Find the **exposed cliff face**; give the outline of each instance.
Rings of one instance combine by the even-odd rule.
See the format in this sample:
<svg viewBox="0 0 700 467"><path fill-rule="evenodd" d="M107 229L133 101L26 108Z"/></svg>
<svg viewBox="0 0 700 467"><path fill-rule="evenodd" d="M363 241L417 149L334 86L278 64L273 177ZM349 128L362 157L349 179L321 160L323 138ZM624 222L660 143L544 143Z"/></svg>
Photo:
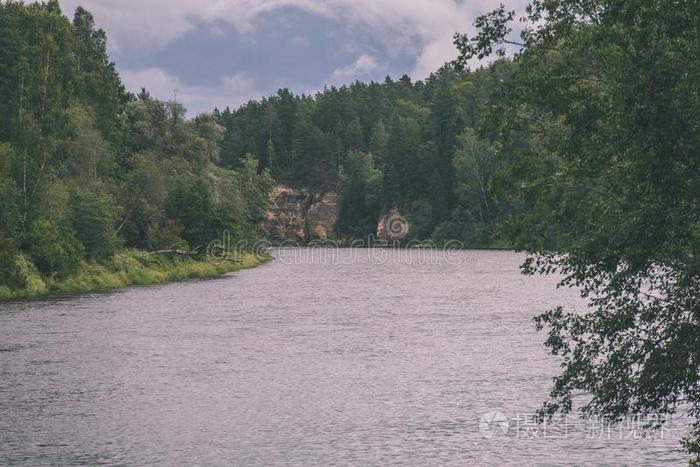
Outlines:
<svg viewBox="0 0 700 467"><path fill-rule="evenodd" d="M323 194L317 201L312 202L307 211L306 218L307 233L310 239L331 239L336 238L335 229L338 219L339 208L338 203L338 194L331 192Z"/></svg>
<svg viewBox="0 0 700 467"><path fill-rule="evenodd" d="M274 240L304 243L320 239L336 239L335 229L338 218L338 209L337 194L330 192L322 194L314 193L304 189L296 189L281 185L273 189L268 216L267 228Z"/></svg>
<svg viewBox="0 0 700 467"><path fill-rule="evenodd" d="M273 190L268 215L267 229L273 238L279 240L288 240L302 242L307 241L305 214L308 208L309 197L308 193L303 190L294 189L279 185Z"/></svg>

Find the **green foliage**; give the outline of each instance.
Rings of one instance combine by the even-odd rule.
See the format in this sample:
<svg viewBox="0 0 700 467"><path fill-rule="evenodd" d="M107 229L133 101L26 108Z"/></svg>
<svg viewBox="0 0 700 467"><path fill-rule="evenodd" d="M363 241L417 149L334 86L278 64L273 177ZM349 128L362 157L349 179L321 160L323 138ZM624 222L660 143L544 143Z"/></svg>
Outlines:
<svg viewBox="0 0 700 467"><path fill-rule="evenodd" d="M497 214L497 210L490 189L491 179L498 168L498 160L496 156L496 147L488 142L483 140L472 129L467 128L459 135L453 165L455 177L455 192L459 204L468 216L472 224L491 224Z"/></svg>
<svg viewBox="0 0 700 467"><path fill-rule="evenodd" d="M112 151L110 145L99 130L95 127L94 118L89 109L81 106L72 106L68 111L68 120L67 129L70 133L71 137L64 147L64 153L65 175L79 179L84 182L92 182L103 176L110 176L114 170Z"/></svg>
<svg viewBox="0 0 700 467"><path fill-rule="evenodd" d="M258 159L248 153L243 160L242 167L237 173L240 189L240 194L245 201L245 211L247 214L247 225L248 239L261 238L262 234L262 226L265 221L267 212L269 205L269 196L274 186L274 181L269 170L264 170L260 171Z"/></svg>
<svg viewBox="0 0 700 467"><path fill-rule="evenodd" d="M292 175L303 183L308 185L322 187L327 186L332 183L333 171L338 160L334 157L331 141L312 121L310 113L306 111L300 114L294 128L289 166Z"/></svg>
<svg viewBox="0 0 700 467"><path fill-rule="evenodd" d="M213 114L205 114L197 115L193 121L195 133L204 141L204 150L206 157L209 162L215 163L219 162L219 144L223 137L224 128L218 124Z"/></svg>
<svg viewBox="0 0 700 467"><path fill-rule="evenodd" d="M127 98L125 90L117 73L114 63L110 62L107 53L107 39L104 31L95 27L93 15L81 7L77 7L72 24L74 41L74 53L79 70L78 79L80 86L79 95L85 100L90 102L96 110L97 129L107 138L114 138L120 130L120 123L119 115Z"/></svg>
<svg viewBox="0 0 700 467"><path fill-rule="evenodd" d="M501 116L488 131L498 135L510 167L505 171L501 198L516 207L504 231L511 241L532 254L523 269L527 273L563 273L561 285L577 287L592 306L588 313L571 313L558 308L537 317L538 326L548 330L547 347L563 360L563 372L557 379L543 415L572 410L575 395L583 392L592 395L583 412L615 420L624 416L674 412L683 404L694 418L693 430L685 445L700 463L700 425L699 358L700 313L696 299L700 294L699 236L700 162L700 134L696 131L700 112L700 67L695 59L700 52L700 36L696 33L700 14L696 2L617 2L532 1L525 19L531 26L521 35L522 49L517 55L515 72L505 83L503 97L493 113ZM481 29L477 37L457 36L462 66L470 57L486 55L508 43L510 13L501 8L476 20Z"/></svg>
<svg viewBox="0 0 700 467"><path fill-rule="evenodd" d="M18 296L13 287L19 283L12 265L15 255L28 294L43 293L58 276L62 280L82 267L83 262L108 264L124 247L184 250L209 243L227 231L235 240L260 238L267 199L273 183L268 171L259 170L253 157L237 165L238 172L217 168L224 131L219 114L201 114L189 120L181 103L156 101L144 89L137 97L126 93L114 66L108 59L105 32L96 28L93 16L83 8L77 8L72 22L62 15L57 2L43 3L0 2L0 222L2 243L0 275L13 286L2 285L1 297ZM266 139L285 146L291 143L293 129L282 126L275 114L294 115L296 103L281 91L277 100L279 109L266 108ZM82 291L81 278L67 287ZM266 160L273 166L275 150L272 146Z"/></svg>
<svg viewBox="0 0 700 467"><path fill-rule="evenodd" d="M0 285L9 288L22 288L25 284L25 278L22 276L21 271L17 262L20 252L14 240L2 237L0 237Z"/></svg>
<svg viewBox="0 0 700 467"><path fill-rule="evenodd" d="M115 234L116 212L117 207L112 197L100 189L85 189L77 188L69 197L70 218L76 237L82 244L88 257L93 259L108 258L115 252L118 246L118 240Z"/></svg>
<svg viewBox="0 0 700 467"><path fill-rule="evenodd" d="M186 241L184 241L182 237L184 228L179 221L171 219L165 219L163 223L159 225L154 225L148 233L152 245L157 249L176 249L186 250L188 246Z"/></svg>
<svg viewBox="0 0 700 467"><path fill-rule="evenodd" d="M235 111L227 109L217 115L220 124L225 127L221 158L225 165L238 169L247 153L259 154L261 167L270 169L276 179L294 186L309 187L318 191L333 190L344 193L346 199L354 199L340 210L340 229L345 236L366 235L374 230L379 212L394 207L409 211L413 203L423 201L430 204L430 216L425 225L428 237L439 224L450 220L459 203L453 163L460 133L466 128L474 127L479 123L482 108L487 106L501 79L489 69L458 73L449 67L443 67L424 81L413 82L407 77L382 83L356 83L338 88L332 87L312 96L296 96L283 89L275 96L248 103ZM381 180L374 179L373 184L361 183L354 168L358 160L349 160L357 151L371 153L373 167L381 172ZM472 221L493 223L496 216ZM348 184L363 192L350 194ZM478 211L478 207L460 204L462 208Z"/></svg>
<svg viewBox="0 0 700 467"><path fill-rule="evenodd" d="M338 227L341 234L356 237L364 237L375 232L377 219L381 210L382 186L382 172L374 167L373 155L357 151L351 151L344 164L340 167L338 177L338 192L340 196L340 222Z"/></svg>
<svg viewBox="0 0 700 467"><path fill-rule="evenodd" d="M418 200L411 203L406 212L406 218L409 225L409 238L417 240L425 240L430 239L433 231L432 214L433 216L432 205L428 202L424 200Z"/></svg>
<svg viewBox="0 0 700 467"><path fill-rule="evenodd" d="M120 222L116 232L125 240L128 245L139 248L148 248L150 244L149 232L162 222L164 216L162 210L167 193L168 187L163 165L158 163L158 156L151 152L147 151L134 155L130 164L132 168L127 174L123 182L118 189L117 198L122 209L120 216Z"/></svg>
<svg viewBox="0 0 700 467"><path fill-rule="evenodd" d="M144 285L183 280L214 277L223 273L253 267L269 259L269 257L243 253L234 257L219 259L193 259L176 255L160 254L128 249L122 251L109 260L98 262L81 262L71 275L42 277L31 262L21 255L16 260L21 276L25 281L23 288L12 288L0 283L0 299L15 299L34 298L47 295L84 293L104 291L134 285Z"/></svg>
<svg viewBox="0 0 700 467"><path fill-rule="evenodd" d="M37 219L32 225L28 237L28 250L34 263L40 272L48 276L55 274L62 277L75 271L84 256L84 248L69 225L65 222L61 222L45 219Z"/></svg>
<svg viewBox="0 0 700 467"><path fill-rule="evenodd" d="M16 238L19 232L19 227L21 223L21 215L19 203L20 195L15 183L11 178L0 177L0 237L12 238Z"/></svg>
<svg viewBox="0 0 700 467"><path fill-rule="evenodd" d="M218 218L211 187L205 180L197 177L188 177L180 180L170 194L166 202L166 213L169 218L177 220L183 226L183 238L193 247L206 247L210 242L219 238L221 225L217 222Z"/></svg>

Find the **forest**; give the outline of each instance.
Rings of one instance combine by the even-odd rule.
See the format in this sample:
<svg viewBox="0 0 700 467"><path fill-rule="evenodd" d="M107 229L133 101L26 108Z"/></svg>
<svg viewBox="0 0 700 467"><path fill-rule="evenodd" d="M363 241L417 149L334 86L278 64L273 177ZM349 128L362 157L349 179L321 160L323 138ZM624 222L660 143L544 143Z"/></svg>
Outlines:
<svg viewBox="0 0 700 467"><path fill-rule="evenodd" d="M234 171L219 167L219 147L224 131L212 114L203 114L189 120L181 103L155 100L145 90L136 96L126 91L113 64L108 58L105 32L96 28L92 14L79 7L71 21L63 15L57 1L27 5L15 2L0 3L0 279L3 296L12 296L12 289L29 289L35 281L58 282L82 270L89 276L88 264L103 264L116 271L123 267L113 261L116 253L135 250L152 251L166 250L197 251L228 231L235 241L261 239L268 194L274 184L268 170L262 170L253 156L244 156Z"/></svg>
<svg viewBox="0 0 700 467"><path fill-rule="evenodd" d="M256 154L263 168L269 169L274 179L280 183L311 188L320 191L338 191L341 201L338 235L345 238L364 238L376 232L380 212L396 207L404 213L411 227L409 235L416 240L432 239L439 243L449 240L459 240L472 247L487 247L499 243L495 225L511 208L496 201L490 184L505 162L497 157L497 143L475 131L483 120L484 110L497 99L499 86L511 72L512 62L502 60L485 69L458 71L448 63L425 80L414 82L406 75L397 80L387 77L384 82L354 83L346 86L327 88L313 96L296 95L283 88L276 95L246 104L237 109L215 110L214 115L224 129L219 163L236 170L246 154Z"/></svg>

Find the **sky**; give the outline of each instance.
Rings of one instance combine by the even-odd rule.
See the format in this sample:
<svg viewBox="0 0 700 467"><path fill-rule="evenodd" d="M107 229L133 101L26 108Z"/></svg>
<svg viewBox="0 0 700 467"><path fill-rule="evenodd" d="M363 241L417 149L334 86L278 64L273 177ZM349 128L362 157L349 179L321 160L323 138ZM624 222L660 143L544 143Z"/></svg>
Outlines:
<svg viewBox="0 0 700 467"><path fill-rule="evenodd" d="M348 84L354 81L383 81L387 74L397 79L406 73L415 80L424 78L457 55L452 39L455 32L474 32L473 21L479 15L495 8L504 0L157 0L64 0L60 3L64 12L71 19L76 6L82 6L92 12L98 26L107 31L110 56L115 63L129 91L137 92L144 86L154 96L161 99L177 99L188 108L190 115L227 107L236 108L251 99L258 99L285 87L296 93L314 93L328 86ZM521 11L526 2L521 0L505 2L509 8Z"/></svg>

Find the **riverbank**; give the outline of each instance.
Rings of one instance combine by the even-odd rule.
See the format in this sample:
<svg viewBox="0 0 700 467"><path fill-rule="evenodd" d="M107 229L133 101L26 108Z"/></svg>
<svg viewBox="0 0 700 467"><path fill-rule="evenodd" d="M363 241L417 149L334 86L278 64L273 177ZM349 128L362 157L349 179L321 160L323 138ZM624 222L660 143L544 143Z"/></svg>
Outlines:
<svg viewBox="0 0 700 467"><path fill-rule="evenodd" d="M0 283L0 301L30 299L54 296L101 292L137 285L150 285L194 279L211 278L230 272L254 267L269 260L270 256L256 255L248 252L238 253L225 259L213 258L201 259L185 258L178 256L156 254L137 250L126 250L117 254L110 261L96 262L83 262L75 273L63 278L42 276L36 268L26 257L22 256L17 260L24 280L24 287L14 289Z"/></svg>

